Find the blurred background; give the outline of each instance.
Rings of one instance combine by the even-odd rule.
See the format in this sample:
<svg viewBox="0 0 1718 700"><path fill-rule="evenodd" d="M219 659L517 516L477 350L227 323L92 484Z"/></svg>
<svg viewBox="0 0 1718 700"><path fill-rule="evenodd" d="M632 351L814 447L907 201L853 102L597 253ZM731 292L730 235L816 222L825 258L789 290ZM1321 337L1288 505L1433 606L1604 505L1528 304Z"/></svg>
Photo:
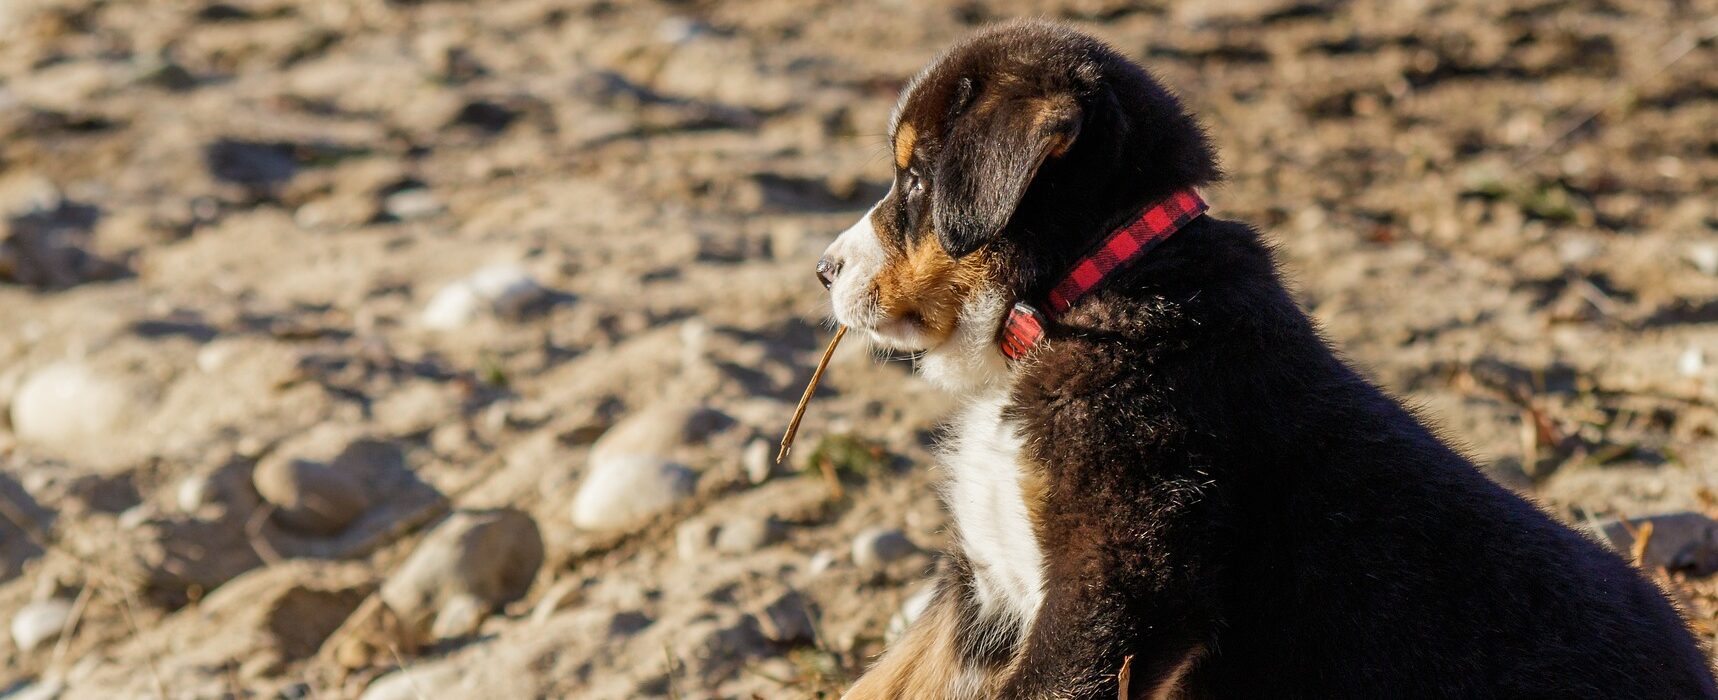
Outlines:
<svg viewBox="0 0 1718 700"><path fill-rule="evenodd" d="M838 691L908 616L944 534L926 447L950 401L854 342L838 352L789 466L772 467L774 445L829 333L812 261L887 188L886 118L902 82L946 45L987 22L1031 14L1072 21L1146 63L1199 111L1220 146L1230 181L1206 194L1218 216L1250 220L1270 233L1303 301L1353 361L1464 445L1488 474L1578 526L1596 528L1672 590L1708 641L1718 609L1718 498L1718 4L1711 0L1332 0L952 2L585 0L5 0L0 3L0 517L0 698L800 698Z"/></svg>

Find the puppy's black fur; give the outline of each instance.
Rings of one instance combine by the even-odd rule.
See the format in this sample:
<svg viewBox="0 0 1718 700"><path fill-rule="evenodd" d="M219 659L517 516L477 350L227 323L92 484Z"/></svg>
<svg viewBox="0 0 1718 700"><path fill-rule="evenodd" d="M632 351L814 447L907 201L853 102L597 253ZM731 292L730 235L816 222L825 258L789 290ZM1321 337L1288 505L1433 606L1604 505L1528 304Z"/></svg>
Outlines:
<svg viewBox="0 0 1718 700"><path fill-rule="evenodd" d="M1244 225L1205 217L1160 246L1127 282L1102 290L1066 319L1065 332L1022 370L1015 404L1049 484L1038 515L1051 586L1010 692L1015 697L1054 697L1058 688L1085 687L1133 656L1136 678L1166 671L1192 650L1202 649L1183 682L1188 697L1717 697L1705 657L1664 595L1614 554L1554 521L1528 502L1489 481L1402 408L1336 358L1283 289L1257 233ZM1091 697L1107 697L1100 681Z"/></svg>
<svg viewBox="0 0 1718 700"><path fill-rule="evenodd" d="M1009 698L1115 698L1118 672L1129 657L1134 697L1171 690L1189 698L1473 697L1718 698L1708 662L1680 616L1660 591L1621 559L1488 479L1406 410L1340 360L1285 289L1268 245L1247 225L1205 215L1058 318L1047 343L1010 369L1014 388L1008 414L1022 427L1033 474L1030 509L1045 562L1045 601L1023 639L985 632L989 644L961 644L967 664L998 674L996 693ZM991 31L953 49L923 76L899 118L917 133L908 162L932 170L929 212L900 211L899 236L936 235L952 258L983 252L1016 297L1038 300L1080 254L1147 204L1177 189L1211 182L1219 173L1208 138L1172 95L1137 66L1095 40L1054 24L1022 23ZM959 606L972 574L956 556L936 604ZM985 629L986 621L964 608L962 630Z"/></svg>

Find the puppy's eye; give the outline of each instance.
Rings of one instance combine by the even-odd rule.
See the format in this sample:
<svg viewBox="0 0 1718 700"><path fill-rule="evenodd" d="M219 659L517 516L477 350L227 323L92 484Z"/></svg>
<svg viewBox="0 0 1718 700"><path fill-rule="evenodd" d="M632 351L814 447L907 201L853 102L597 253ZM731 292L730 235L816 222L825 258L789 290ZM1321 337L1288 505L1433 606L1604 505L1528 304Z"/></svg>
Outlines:
<svg viewBox="0 0 1718 700"><path fill-rule="evenodd" d="M923 181L916 169L909 169L906 173L906 186L909 193L917 194L923 191L924 186Z"/></svg>

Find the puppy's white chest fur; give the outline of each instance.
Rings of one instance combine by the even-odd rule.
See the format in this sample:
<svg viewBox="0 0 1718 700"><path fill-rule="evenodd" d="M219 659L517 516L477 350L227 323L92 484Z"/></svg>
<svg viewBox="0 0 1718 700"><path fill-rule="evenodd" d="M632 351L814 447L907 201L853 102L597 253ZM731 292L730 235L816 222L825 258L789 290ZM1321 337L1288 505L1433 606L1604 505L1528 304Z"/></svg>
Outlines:
<svg viewBox="0 0 1718 700"><path fill-rule="evenodd" d="M1004 616L1019 624L1022 631L1029 628L1042 601L1044 581L1043 558L1023 494L1021 456L1023 441L1016 425L1002 416L1007 392L994 390L965 407L958 416L942 462L949 475L945 493L955 521L961 546L971 565L978 604L984 613Z"/></svg>

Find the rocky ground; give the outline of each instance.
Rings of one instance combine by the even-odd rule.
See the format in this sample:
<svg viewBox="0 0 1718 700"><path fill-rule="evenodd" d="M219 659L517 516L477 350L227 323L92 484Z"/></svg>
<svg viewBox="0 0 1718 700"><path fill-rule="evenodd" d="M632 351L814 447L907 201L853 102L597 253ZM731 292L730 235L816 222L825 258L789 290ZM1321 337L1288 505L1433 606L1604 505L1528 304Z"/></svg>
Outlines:
<svg viewBox="0 0 1718 700"><path fill-rule="evenodd" d="M1353 360L1468 447L1490 475L1580 526L1611 520L1608 531L1676 594L1707 639L1718 619L1718 496L1718 2L1637 0L1120 2L552 1L10 0L0 5L0 547L0 698L828 697L864 665L910 605L944 536L926 447L949 401L853 342L839 352L789 468L772 468L769 454L828 335L811 261L887 187L884 121L901 82L950 41L991 20L1036 13L1077 22L1151 65L1201 112L1222 149L1231 181L1207 194L1219 216L1249 219L1271 232L1306 304Z"/></svg>

